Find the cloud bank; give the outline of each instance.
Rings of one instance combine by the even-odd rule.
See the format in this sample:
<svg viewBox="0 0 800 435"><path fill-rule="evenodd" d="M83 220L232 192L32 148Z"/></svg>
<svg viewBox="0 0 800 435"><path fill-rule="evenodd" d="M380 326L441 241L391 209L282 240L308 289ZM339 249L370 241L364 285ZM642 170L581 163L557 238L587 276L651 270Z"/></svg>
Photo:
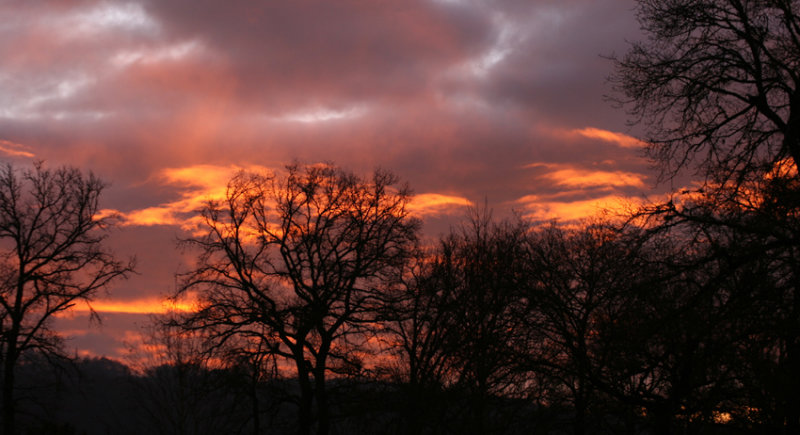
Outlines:
<svg viewBox="0 0 800 435"><path fill-rule="evenodd" d="M2 2L0 10L0 159L22 165L41 159L51 165L70 164L92 171L110 182L102 207L120 212L126 225L111 239L117 252L139 256L141 276L113 289L108 300L133 306L172 290L175 275L192 255L176 251L173 243L192 225L193 212L207 199L221 196L228 178L239 168L279 168L292 161L334 163L363 174L379 167L394 171L416 191L410 209L424 218L430 235L445 231L472 205L486 203L501 214L514 208L533 219L577 219L610 204L611 208L652 188L652 177L641 155L643 145L625 125L625 115L604 103L611 63L601 56L626 51L625 39L637 39L639 31L628 0L529 1L525 0L410 0L401 2L323 1L270 2L193 0L73 0L66 2Z"/></svg>

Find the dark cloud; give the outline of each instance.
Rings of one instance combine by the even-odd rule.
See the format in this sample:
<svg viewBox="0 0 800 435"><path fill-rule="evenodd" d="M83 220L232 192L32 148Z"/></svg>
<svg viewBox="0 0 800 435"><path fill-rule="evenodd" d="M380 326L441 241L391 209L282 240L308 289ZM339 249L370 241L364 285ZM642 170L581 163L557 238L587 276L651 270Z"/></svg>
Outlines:
<svg viewBox="0 0 800 435"><path fill-rule="evenodd" d="M237 98L260 107L287 108L317 104L341 104L341 100L352 101L408 97L429 92L432 78L442 69L482 50L490 40L492 29L486 18L467 8L448 8L424 1L384 2L345 1L256 2L242 1L229 2L184 0L167 2L157 1L149 3L147 8L169 31L170 37L177 39L198 39L238 81Z"/></svg>
<svg viewBox="0 0 800 435"><path fill-rule="evenodd" d="M516 19L513 24L524 29L518 43L494 69L491 80L483 82L483 97L489 100L508 101L531 110L532 116L563 125L573 125L577 122L591 123L603 127L618 126L624 117L624 113L612 110L602 97L611 92L605 81L612 70L612 64L607 57L626 49L625 38L635 38L639 32L631 10L634 2L615 0L602 0L589 2L565 2L532 8L528 15Z"/></svg>

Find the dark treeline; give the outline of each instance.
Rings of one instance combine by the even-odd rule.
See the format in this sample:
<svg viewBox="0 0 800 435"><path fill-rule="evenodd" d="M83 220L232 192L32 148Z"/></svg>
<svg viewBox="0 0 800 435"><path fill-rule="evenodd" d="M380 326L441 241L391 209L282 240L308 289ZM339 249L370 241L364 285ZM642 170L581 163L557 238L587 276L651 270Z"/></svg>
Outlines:
<svg viewBox="0 0 800 435"><path fill-rule="evenodd" d="M800 3L789 0L638 0L638 17L649 38L615 61L616 99L646 131L647 154L662 170L662 179L675 181L692 169L697 179L688 187L619 215L566 224L527 221L523 216L494 220L489 210L479 209L438 240L421 240L420 223L409 211L410 191L386 170L362 177L332 165L290 165L281 174L241 173L229 182L225 198L208 202L201 212L202 224L180 245L196 259L179 277L174 297L196 300L195 311L174 313L153 322L150 360L131 368L104 359L69 362L47 320L133 270L102 249L102 230L113 223L113 216L97 219L97 198L103 183L70 169L18 172L9 166L0 175L0 245L3 249L0 290L3 433L267 433L510 434L525 433L618 434L800 433L800 147Z"/></svg>
<svg viewBox="0 0 800 435"><path fill-rule="evenodd" d="M736 219L746 227L702 225L666 213L636 217L637 225L592 221L569 227L514 219L497 222L480 212L431 246L413 251L397 279L384 281L379 302L370 302L370 320L334 338L325 382L326 410L320 413L314 376L310 411L302 409L303 385L289 356L283 355L279 344L264 345L268 326L257 319L231 333L230 324L219 326L220 319L196 329L197 314L174 316L151 328L149 346L160 350L131 368L102 358L57 365L55 372L35 357L20 365L20 416L30 432L93 433L275 433L320 432L322 415L328 433L439 433L444 434L591 433L789 433L798 409L793 399L797 316L795 296L799 268L796 245L753 234L752 227L778 232L800 229L800 223L781 214L779 219L736 211ZM681 208L699 213L704 204L687 200ZM230 316L227 323L238 323L242 318ZM304 361L315 355L306 348Z"/></svg>

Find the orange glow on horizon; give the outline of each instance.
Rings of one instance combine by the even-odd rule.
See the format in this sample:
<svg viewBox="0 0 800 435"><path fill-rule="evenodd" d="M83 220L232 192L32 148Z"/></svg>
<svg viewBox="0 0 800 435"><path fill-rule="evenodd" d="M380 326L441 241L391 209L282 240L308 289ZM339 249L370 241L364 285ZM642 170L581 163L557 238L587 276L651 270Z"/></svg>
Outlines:
<svg viewBox="0 0 800 435"><path fill-rule="evenodd" d="M182 168L168 168L161 171L156 178L163 184L180 188L180 199L155 206L130 211L126 213L109 209L102 210L96 215L97 219L119 215L123 226L146 226L165 225L178 226L185 230L195 230L201 222L197 213L209 200L221 200L225 199L227 183L241 170L258 173L274 173L273 169L261 166L242 167L238 166L196 165ZM408 205L409 211L420 216L435 216L452 213L456 209L474 204L464 197L435 193L426 193L413 196Z"/></svg>
<svg viewBox="0 0 800 435"><path fill-rule="evenodd" d="M775 164L771 171L765 175L765 178L768 179L796 177L798 175L798 171L796 163L790 158L785 158L775 163Z"/></svg>

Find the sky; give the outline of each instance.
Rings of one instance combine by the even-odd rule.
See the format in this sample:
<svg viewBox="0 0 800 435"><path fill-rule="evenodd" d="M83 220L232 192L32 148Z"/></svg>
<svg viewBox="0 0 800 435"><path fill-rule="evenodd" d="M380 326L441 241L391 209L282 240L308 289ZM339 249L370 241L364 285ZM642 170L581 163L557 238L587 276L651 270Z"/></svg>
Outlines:
<svg viewBox="0 0 800 435"><path fill-rule="evenodd" d="M469 206L487 204L498 216L514 211L534 220L574 220L654 194L660 188L624 111L614 107L603 97L614 93L607 81L614 68L609 56L625 54L629 42L641 38L632 0L321 0L275 1L157 0L111 1L81 0L35 1L0 1L0 160L23 168L38 160L50 167L69 165L93 172L110 184L103 194L102 209L121 213L120 226L111 233L107 246L121 257L136 256L138 274L100 294L92 305L104 321L91 325L85 305L57 318L53 326L67 338L66 348L77 355L122 358L138 344L151 315L164 310L163 297L176 289L176 274L185 269L193 254L176 248L202 201L223 194L226 181L239 169L272 170L292 162L329 162L364 175L379 167L393 171L415 191L411 209L424 220L424 232L434 238L464 218Z"/></svg>

